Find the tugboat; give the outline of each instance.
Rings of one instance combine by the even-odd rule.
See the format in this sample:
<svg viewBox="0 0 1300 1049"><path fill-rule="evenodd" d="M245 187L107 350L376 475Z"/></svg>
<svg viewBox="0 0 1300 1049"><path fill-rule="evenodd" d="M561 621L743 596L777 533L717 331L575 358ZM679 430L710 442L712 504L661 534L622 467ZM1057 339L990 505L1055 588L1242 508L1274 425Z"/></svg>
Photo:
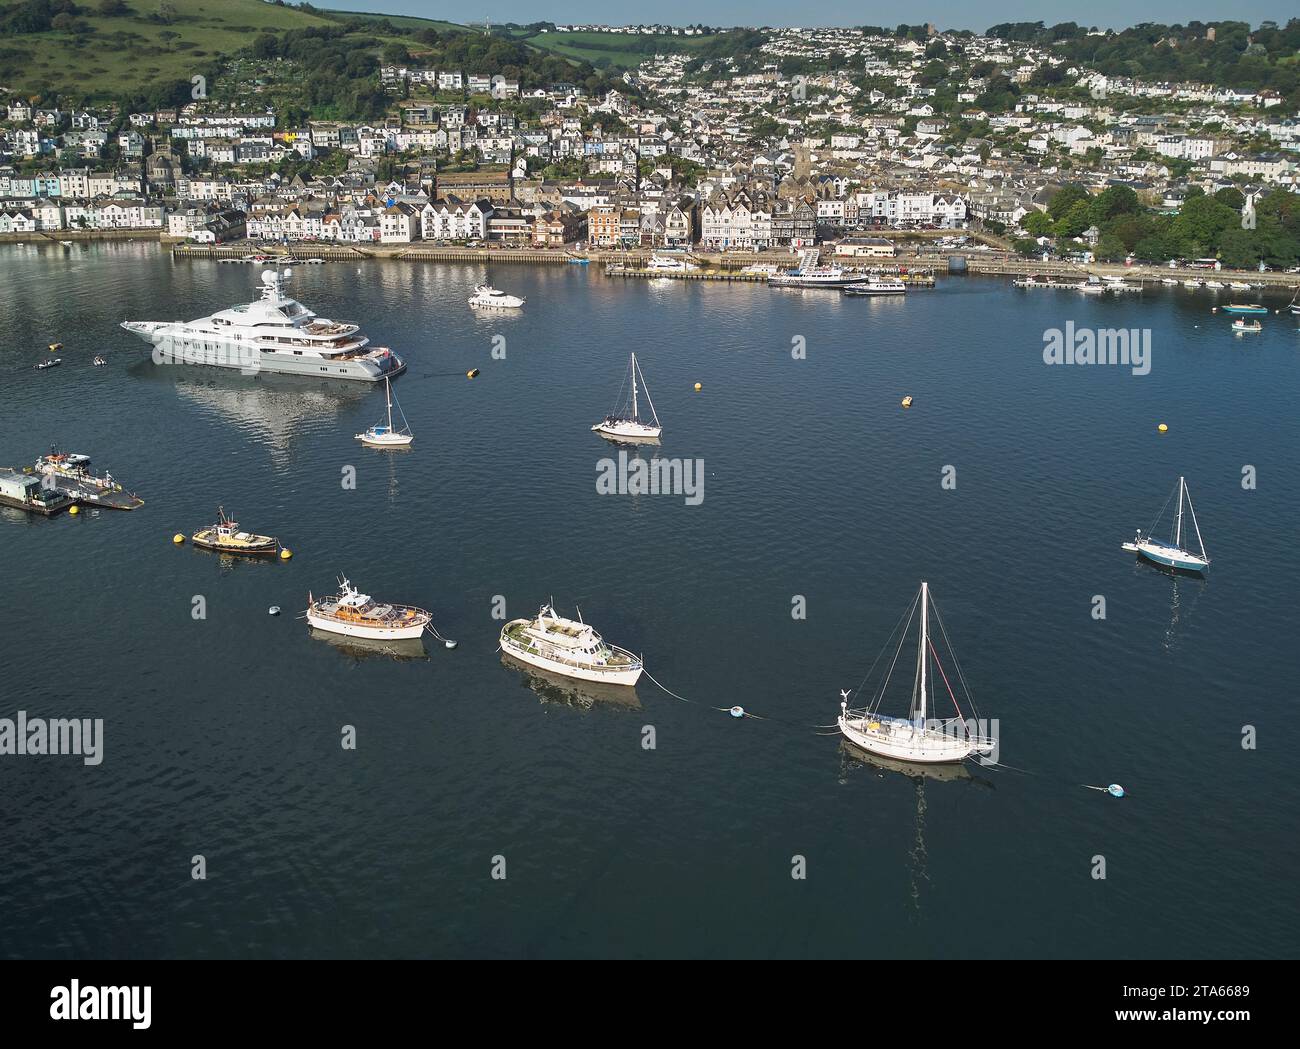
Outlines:
<svg viewBox="0 0 1300 1049"><path fill-rule="evenodd" d="M642 671L642 660L626 650L607 644L590 625L558 616L550 604L542 606L534 619L516 619L504 625L499 638L501 651L526 664L567 677L616 685L634 686Z"/></svg>
<svg viewBox="0 0 1300 1049"><path fill-rule="evenodd" d="M279 548L278 540L272 537L240 531L237 522L225 516L223 507L219 507L217 523L195 532L191 538L195 546L222 552L254 556L275 555Z"/></svg>
<svg viewBox="0 0 1300 1049"><path fill-rule="evenodd" d="M432 619L431 612L412 606L377 602L369 595L361 593L345 578L341 578L339 594L328 598L314 599L310 593L306 619L310 626L319 630L356 637L383 640L407 638L419 638Z"/></svg>
<svg viewBox="0 0 1300 1049"><path fill-rule="evenodd" d="M39 458L34 465L34 472L51 478L54 487L58 490L94 506L110 509L132 510L144 505L144 500L129 492L108 473L98 476L92 472L90 456L78 453L60 453L52 449L49 455Z"/></svg>

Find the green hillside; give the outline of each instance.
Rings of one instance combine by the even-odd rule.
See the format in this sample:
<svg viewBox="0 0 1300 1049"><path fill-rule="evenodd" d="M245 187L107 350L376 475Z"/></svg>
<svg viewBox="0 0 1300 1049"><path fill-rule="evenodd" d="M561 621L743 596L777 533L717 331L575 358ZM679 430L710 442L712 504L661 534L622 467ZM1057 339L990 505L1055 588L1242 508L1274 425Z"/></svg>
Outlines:
<svg viewBox="0 0 1300 1049"><path fill-rule="evenodd" d="M5 4L0 0L0 85L23 95L53 90L68 98L103 98L144 89L157 82L185 80L207 71L215 59L243 48L264 28L279 30L331 25L331 21L295 8L253 0L124 0L119 4L90 0L70 5L40 0ZM69 6L76 12L55 15L53 27L32 33L31 17ZM102 13L120 8L121 13Z"/></svg>
<svg viewBox="0 0 1300 1049"><path fill-rule="evenodd" d="M599 66L606 64L621 68L633 68L657 53L677 53L690 54L703 47L713 36L689 37L669 35L631 35L588 32L549 32L528 35L523 42L568 57L583 60Z"/></svg>

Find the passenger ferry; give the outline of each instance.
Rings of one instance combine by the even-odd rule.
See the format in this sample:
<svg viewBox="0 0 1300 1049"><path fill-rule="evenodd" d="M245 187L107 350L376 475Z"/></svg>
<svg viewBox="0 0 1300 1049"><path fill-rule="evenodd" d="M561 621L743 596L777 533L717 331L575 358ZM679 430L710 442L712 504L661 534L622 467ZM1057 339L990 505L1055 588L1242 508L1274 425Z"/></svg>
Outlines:
<svg viewBox="0 0 1300 1049"><path fill-rule="evenodd" d="M238 369L247 373L265 372L323 378L376 382L403 372L406 363L388 348L373 347L355 324L324 319L284 293L284 283L289 271L264 270L260 300L235 306L194 322L162 321L124 321L121 326L156 346L154 361Z"/></svg>
<svg viewBox="0 0 1300 1049"><path fill-rule="evenodd" d="M501 651L524 663L562 676L617 685L635 685L642 671L642 661L630 652L606 643L590 625L558 616L549 604L543 605L534 619L516 619L504 625L499 640Z"/></svg>
<svg viewBox="0 0 1300 1049"><path fill-rule="evenodd" d="M845 286L843 290L846 295L857 296L871 296L904 294L907 290L906 284L898 278L873 276L866 281Z"/></svg>

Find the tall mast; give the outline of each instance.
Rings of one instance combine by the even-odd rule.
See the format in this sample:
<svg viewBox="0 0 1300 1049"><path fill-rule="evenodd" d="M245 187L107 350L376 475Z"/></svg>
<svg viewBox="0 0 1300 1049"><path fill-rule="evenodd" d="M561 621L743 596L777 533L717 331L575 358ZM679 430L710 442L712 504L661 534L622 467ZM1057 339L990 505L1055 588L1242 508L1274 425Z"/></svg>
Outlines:
<svg viewBox="0 0 1300 1049"><path fill-rule="evenodd" d="M637 370L636 365L635 354L634 351L631 355L632 408L633 406L632 418L635 422L638 418L637 391Z"/></svg>
<svg viewBox="0 0 1300 1049"><path fill-rule="evenodd" d="M923 581L921 593L921 615L920 656L921 660L919 720L924 725L927 709L926 682L927 647L928 641L928 583Z"/></svg>
<svg viewBox="0 0 1300 1049"><path fill-rule="evenodd" d="M388 418L388 430L392 432L392 419L391 410L392 406L391 389L391 378L386 375L387 414Z"/></svg>
<svg viewBox="0 0 1300 1049"><path fill-rule="evenodd" d="M1180 476L1179 483L1178 507L1176 521L1175 547L1181 550L1181 534L1183 510L1183 504L1185 484L1184 477Z"/></svg>

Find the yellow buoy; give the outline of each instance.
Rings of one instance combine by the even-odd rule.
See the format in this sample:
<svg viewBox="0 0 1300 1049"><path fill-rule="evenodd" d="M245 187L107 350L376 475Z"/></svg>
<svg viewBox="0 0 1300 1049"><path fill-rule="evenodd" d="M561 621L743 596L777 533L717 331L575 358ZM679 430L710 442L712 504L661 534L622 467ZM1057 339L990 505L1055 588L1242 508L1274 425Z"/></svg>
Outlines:
<svg viewBox="0 0 1300 1049"><path fill-rule="evenodd" d="M78 506L74 505L69 508L69 514L74 515L78 514L79 510Z"/></svg>
<svg viewBox="0 0 1300 1049"><path fill-rule="evenodd" d="M474 368L467 372L467 378L472 379L476 377L479 373L479 368Z"/></svg>
<svg viewBox="0 0 1300 1049"><path fill-rule="evenodd" d="M1160 423L1158 426L1158 430L1160 433L1164 433L1168 431L1168 426L1164 423Z"/></svg>
<svg viewBox="0 0 1300 1049"><path fill-rule="evenodd" d="M697 393L702 390L702 385L699 381L694 384L694 389Z"/></svg>
<svg viewBox="0 0 1300 1049"><path fill-rule="evenodd" d="M173 536L173 544L183 544L185 540L185 536L181 533L178 533Z"/></svg>
<svg viewBox="0 0 1300 1049"><path fill-rule="evenodd" d="M285 560L290 559L293 555L291 550L287 548L282 548L279 555L280 559Z"/></svg>

